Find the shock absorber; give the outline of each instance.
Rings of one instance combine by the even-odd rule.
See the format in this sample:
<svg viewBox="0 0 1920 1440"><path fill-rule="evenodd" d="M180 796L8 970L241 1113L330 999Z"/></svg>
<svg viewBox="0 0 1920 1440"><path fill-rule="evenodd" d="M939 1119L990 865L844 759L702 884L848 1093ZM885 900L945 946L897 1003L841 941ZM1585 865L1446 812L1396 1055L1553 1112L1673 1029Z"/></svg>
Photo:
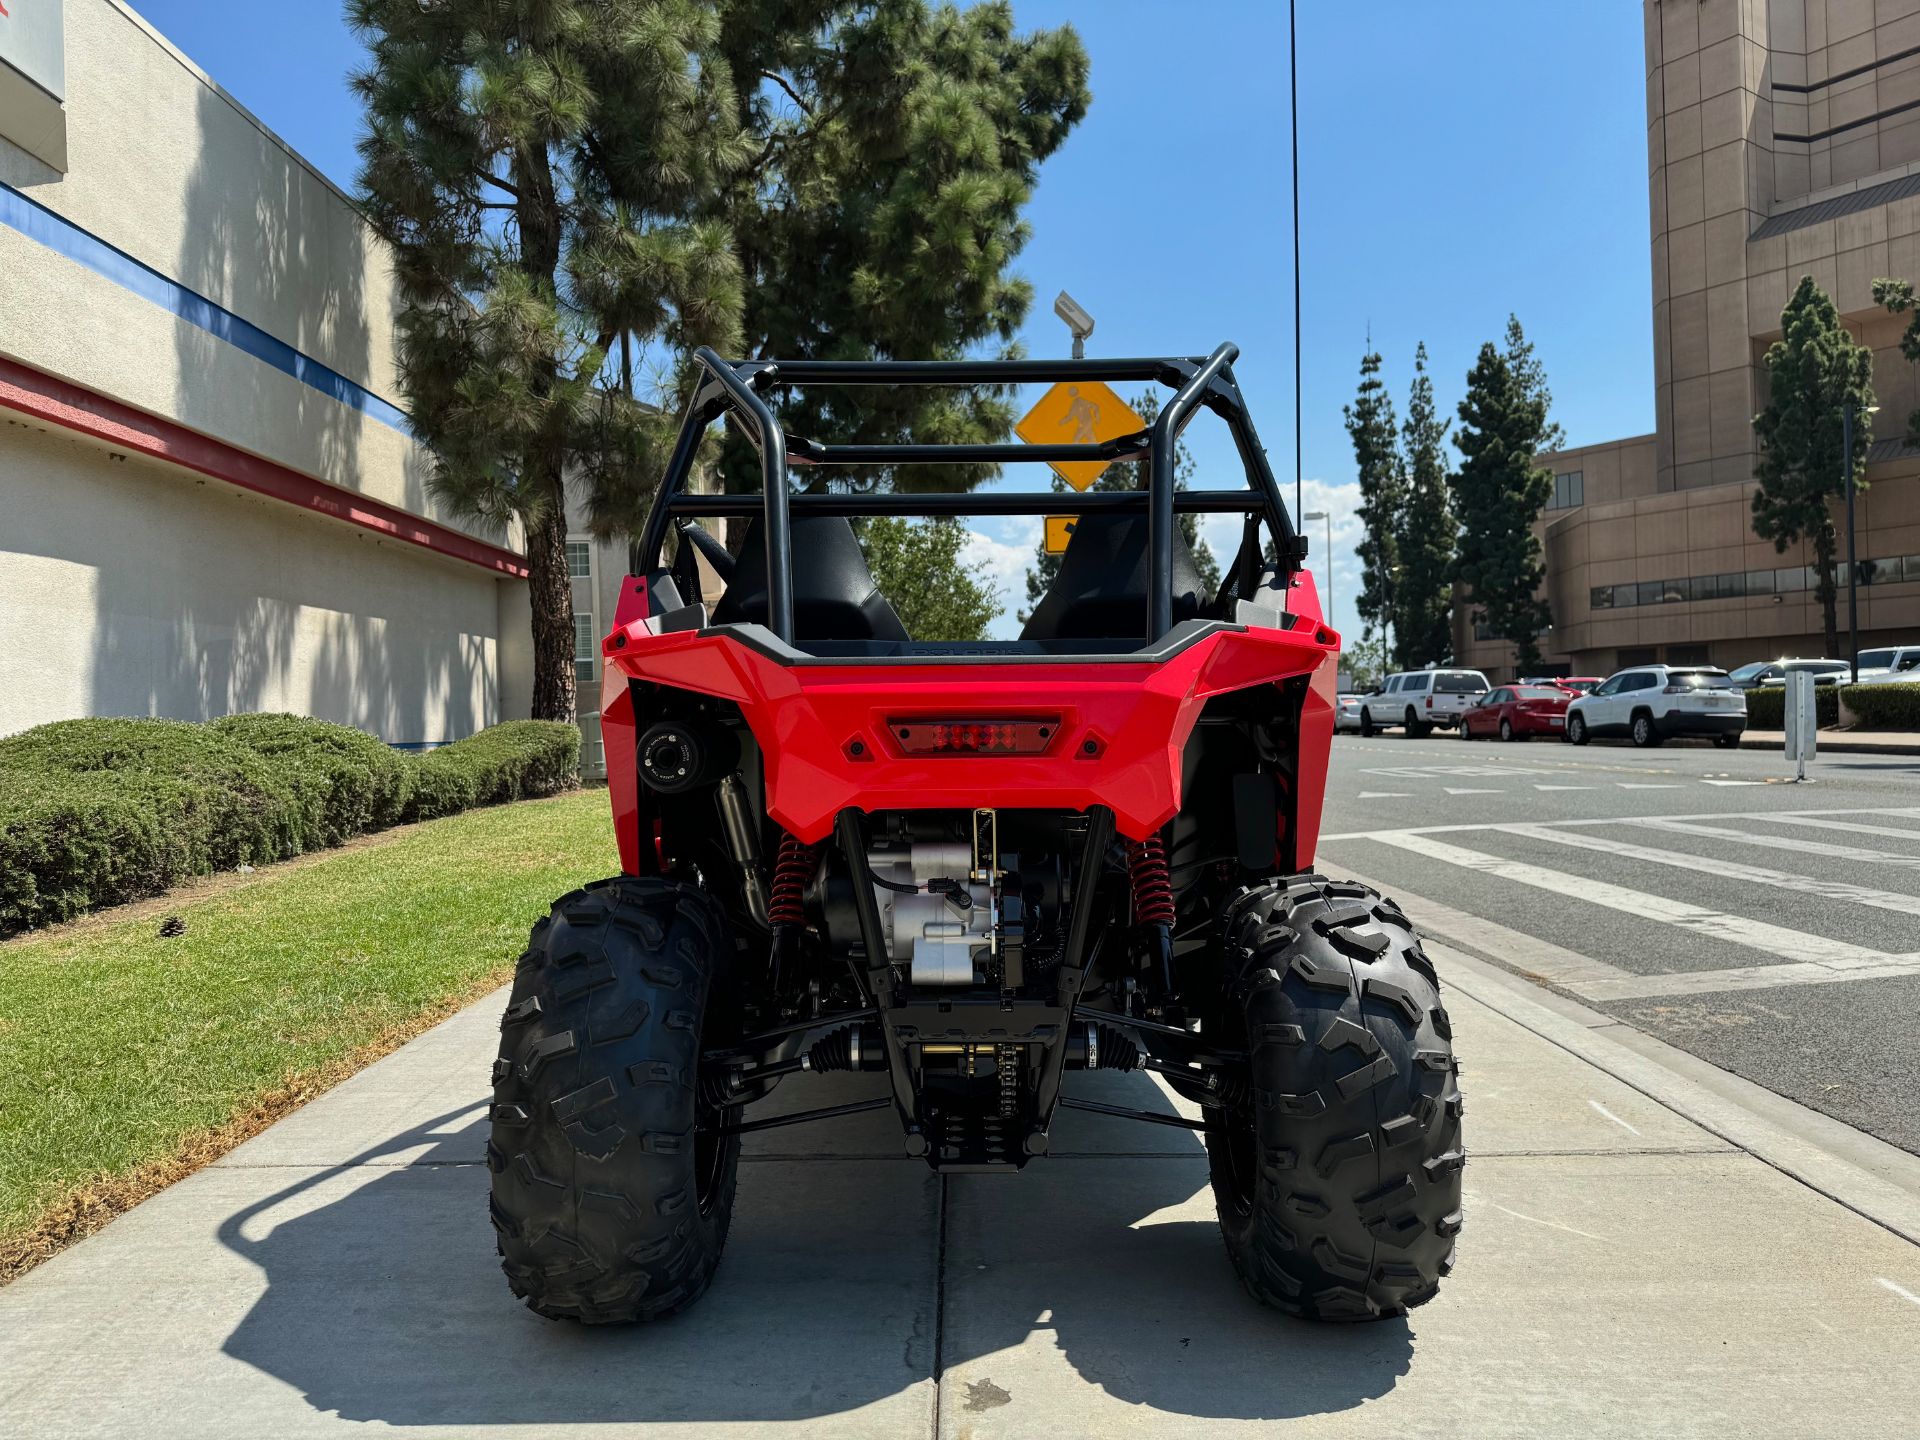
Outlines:
<svg viewBox="0 0 1920 1440"><path fill-rule="evenodd" d="M812 877L818 861L817 847L807 845L790 834L783 833L773 876L769 905L771 940L769 956L769 978L773 994L778 997L785 959L796 946L805 923L804 890Z"/></svg>
<svg viewBox="0 0 1920 1440"><path fill-rule="evenodd" d="M1159 969L1164 993L1170 995L1173 987L1171 968L1171 937L1175 916L1175 905L1164 841L1156 834L1133 844L1129 857L1129 872L1132 890L1135 923L1145 929L1151 951Z"/></svg>

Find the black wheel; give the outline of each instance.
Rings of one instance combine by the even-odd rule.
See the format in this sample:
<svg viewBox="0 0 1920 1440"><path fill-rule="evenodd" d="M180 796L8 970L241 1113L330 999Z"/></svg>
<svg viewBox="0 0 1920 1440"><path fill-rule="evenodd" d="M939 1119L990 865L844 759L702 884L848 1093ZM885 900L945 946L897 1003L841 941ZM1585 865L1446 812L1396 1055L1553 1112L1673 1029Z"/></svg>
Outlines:
<svg viewBox="0 0 1920 1440"><path fill-rule="evenodd" d="M1473 739L1469 721L1463 716L1458 727L1458 733L1461 739L1469 741Z"/></svg>
<svg viewBox="0 0 1920 1440"><path fill-rule="evenodd" d="M1504 742L1512 742L1516 737L1511 723L1509 719L1504 718L1500 721L1499 730L1499 737Z"/></svg>
<svg viewBox="0 0 1920 1440"><path fill-rule="evenodd" d="M1406 732L1409 736L1424 737L1430 733L1432 726L1421 722L1414 708L1410 706L1406 710L1404 723Z"/></svg>
<svg viewBox="0 0 1920 1440"><path fill-rule="evenodd" d="M1633 745L1639 748L1651 748L1660 744L1661 739L1648 712L1640 712L1633 717L1630 726L1630 734Z"/></svg>
<svg viewBox="0 0 1920 1440"><path fill-rule="evenodd" d="M1440 1004L1437 977L1401 910L1366 887L1307 874L1241 892L1224 917L1226 991L1220 1019L1226 1043L1249 1048L1251 1085L1225 1108L1208 1108L1206 1142L1219 1219L1229 1254L1242 1282L1258 1300L1292 1314L1333 1321L1387 1317L1432 1298L1451 1265L1462 1216L1461 1102L1448 1018Z"/></svg>
<svg viewBox="0 0 1920 1440"><path fill-rule="evenodd" d="M1377 733L1369 710L1363 707L1360 719L1360 733L1362 737L1370 737Z"/></svg>
<svg viewBox="0 0 1920 1440"><path fill-rule="evenodd" d="M1568 718L1566 732L1567 739L1576 746L1585 746L1589 741L1589 732L1587 724L1582 715L1575 713Z"/></svg>
<svg viewBox="0 0 1920 1440"><path fill-rule="evenodd" d="M487 1161L492 1175L492 1215L510 1288L540 1314L598 1324L657 1319L685 1308L705 1291L722 1256L734 1203L739 1140L714 1133L739 1107L717 1110L699 1098L700 1049L727 1035L724 982L732 947L722 915L703 891L658 879L622 877L596 883L562 898L536 927L517 970L496 1064Z"/></svg>
<svg viewBox="0 0 1920 1440"><path fill-rule="evenodd" d="M1719 748L1736 748L1740 742L1740 734L1721 734L1714 737L1714 743Z"/></svg>

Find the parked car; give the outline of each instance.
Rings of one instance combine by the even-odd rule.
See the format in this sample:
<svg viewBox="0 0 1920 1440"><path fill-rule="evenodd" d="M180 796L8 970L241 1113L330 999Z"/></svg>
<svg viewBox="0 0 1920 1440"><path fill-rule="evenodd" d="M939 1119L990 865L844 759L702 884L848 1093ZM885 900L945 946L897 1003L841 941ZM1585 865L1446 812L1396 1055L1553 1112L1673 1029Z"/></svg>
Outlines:
<svg viewBox="0 0 1920 1440"><path fill-rule="evenodd" d="M1383 728L1402 725L1410 736L1424 736L1436 726L1451 728L1458 725L1460 715L1490 688L1485 675L1476 670L1435 668L1389 675L1377 693L1363 697L1361 708L1361 733L1368 736Z"/></svg>
<svg viewBox="0 0 1920 1440"><path fill-rule="evenodd" d="M1555 686L1579 694L1589 693L1603 682L1604 677L1592 676L1588 677L1547 677L1537 681L1525 680L1518 683L1527 684L1543 684Z"/></svg>
<svg viewBox="0 0 1920 1440"><path fill-rule="evenodd" d="M1566 709L1577 693L1552 684L1523 684L1495 688L1464 713L1461 724L1462 738L1469 740L1496 736L1503 741L1529 738L1535 735L1561 736L1564 731Z"/></svg>
<svg viewBox="0 0 1920 1440"><path fill-rule="evenodd" d="M1833 659L1783 658L1778 660L1755 662L1741 666L1730 672L1728 678L1734 688L1745 691L1768 686L1785 686L1785 674L1804 671L1814 674L1816 685L1844 683L1851 673L1848 661Z"/></svg>
<svg viewBox="0 0 1920 1440"><path fill-rule="evenodd" d="M1906 645L1863 650L1858 653L1858 683L1892 683L1920 681L1920 645Z"/></svg>
<svg viewBox="0 0 1920 1440"><path fill-rule="evenodd" d="M1361 728L1361 703L1365 696L1358 692L1338 694L1336 704L1335 733L1358 733Z"/></svg>
<svg viewBox="0 0 1920 1440"><path fill-rule="evenodd" d="M1615 673L1588 695L1578 697L1567 706L1566 735L1574 744L1585 744L1593 736L1626 735L1639 747L1654 746L1673 736L1711 736L1722 748L1736 746L1748 720L1745 694L1733 687L1726 672L1715 667L1646 665Z"/></svg>

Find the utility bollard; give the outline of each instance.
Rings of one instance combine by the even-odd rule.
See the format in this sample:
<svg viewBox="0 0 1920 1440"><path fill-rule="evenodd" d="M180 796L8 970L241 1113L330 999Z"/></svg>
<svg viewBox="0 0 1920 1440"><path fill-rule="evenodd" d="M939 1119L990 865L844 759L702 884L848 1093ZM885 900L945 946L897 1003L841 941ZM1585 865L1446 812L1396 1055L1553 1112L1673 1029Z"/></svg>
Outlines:
<svg viewBox="0 0 1920 1440"><path fill-rule="evenodd" d="M1784 715L1785 757L1796 764L1795 784L1807 781L1806 763L1816 755L1817 718L1814 675L1805 671L1788 671L1785 675Z"/></svg>

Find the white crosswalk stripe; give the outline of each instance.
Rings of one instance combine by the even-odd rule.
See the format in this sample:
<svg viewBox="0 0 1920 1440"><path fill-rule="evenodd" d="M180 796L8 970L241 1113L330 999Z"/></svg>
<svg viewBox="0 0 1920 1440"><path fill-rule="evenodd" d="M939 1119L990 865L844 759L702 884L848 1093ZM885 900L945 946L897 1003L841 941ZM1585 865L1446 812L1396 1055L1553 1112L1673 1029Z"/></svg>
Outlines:
<svg viewBox="0 0 1920 1440"><path fill-rule="evenodd" d="M1370 838L1387 845L1521 884L1776 956L1786 955L1833 971L1870 970L1912 958L1853 944L1833 937L1790 929L1746 916L1698 906L1595 879L1465 848L1421 834L1376 831Z"/></svg>
<svg viewBox="0 0 1920 1440"><path fill-rule="evenodd" d="M1743 864L1715 857L1701 856L1622 842L1610 836L1596 836L1573 830L1517 824L1498 826L1500 832L1622 858L1760 884L1780 890L1848 902L1920 918L1920 898L1823 878Z"/></svg>
<svg viewBox="0 0 1920 1440"><path fill-rule="evenodd" d="M1323 838L1329 842L1369 841L1500 881L1575 900L1689 935L1664 947L1640 934L1625 951L1661 965L1663 955L1707 957L1701 942L1753 952L1756 963L1702 969L1642 970L1621 967L1611 947L1580 954L1581 935L1628 933L1574 922L1570 940L1565 911L1557 912L1553 941L1484 917L1498 914L1517 927L1531 907L1486 891L1478 913L1413 895L1390 883L1427 934L1470 948L1592 1001L1605 1003L1920 976L1920 823L1920 806L1603 817L1531 822L1500 821L1352 832ZM1839 911L1809 911L1805 927L1794 923L1809 900L1907 917L1909 925L1876 921L1879 947L1859 942L1860 931L1812 918L1838 919ZM1666 898L1668 893L1689 893L1691 886L1662 872L1699 874L1753 889L1754 904L1736 906L1726 886L1715 894L1726 910ZM1474 847L1475 832L1576 854L1562 868ZM1378 869L1362 850L1341 843L1325 861L1337 872L1350 857L1361 870ZM1743 845L1781 858L1772 867L1733 857ZM1642 837L1669 836L1672 846L1636 842ZM1459 904L1442 879L1435 891Z"/></svg>
<svg viewBox="0 0 1920 1440"><path fill-rule="evenodd" d="M1793 836L1753 833L1725 827L1657 817L1647 817L1622 822L1636 827L1733 841L1758 847L1907 869L1920 869L1920 853L1906 854L1883 850L1826 843ZM1876 827L1845 827L1872 831ZM1912 832L1913 838L1920 842L1920 832Z"/></svg>

